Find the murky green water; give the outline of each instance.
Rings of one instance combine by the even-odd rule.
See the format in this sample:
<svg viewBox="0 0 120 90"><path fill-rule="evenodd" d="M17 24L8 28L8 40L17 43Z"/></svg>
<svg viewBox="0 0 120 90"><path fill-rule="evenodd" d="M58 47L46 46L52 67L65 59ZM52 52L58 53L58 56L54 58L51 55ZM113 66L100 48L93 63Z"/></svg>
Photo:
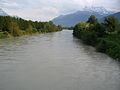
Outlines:
<svg viewBox="0 0 120 90"><path fill-rule="evenodd" d="M107 56L106 55L95 52L94 48L84 45L77 39L72 36L72 31L66 30L62 30L64 31L59 32L44 34L35 36L25 37L21 37L10 40L6 39L0 40L0 90L120 90L120 64Z"/></svg>

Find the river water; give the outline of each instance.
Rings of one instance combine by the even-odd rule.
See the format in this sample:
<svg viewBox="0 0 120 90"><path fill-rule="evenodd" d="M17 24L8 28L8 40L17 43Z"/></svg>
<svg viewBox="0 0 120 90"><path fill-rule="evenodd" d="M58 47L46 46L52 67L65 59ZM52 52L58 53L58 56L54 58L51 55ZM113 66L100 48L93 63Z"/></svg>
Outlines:
<svg viewBox="0 0 120 90"><path fill-rule="evenodd" d="M120 64L116 61L107 56L107 55L96 52L94 48L86 45L82 44L80 40L72 36L72 31L68 30L62 30L64 31L31 36L23 37L19 37L12 39L1 39L0 42L0 90L120 90Z"/></svg>

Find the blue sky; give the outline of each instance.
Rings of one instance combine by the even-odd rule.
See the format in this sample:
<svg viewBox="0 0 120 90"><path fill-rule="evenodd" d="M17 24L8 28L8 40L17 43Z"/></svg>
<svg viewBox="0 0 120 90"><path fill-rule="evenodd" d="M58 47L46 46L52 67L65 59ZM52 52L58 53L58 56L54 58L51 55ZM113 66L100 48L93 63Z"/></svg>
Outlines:
<svg viewBox="0 0 120 90"><path fill-rule="evenodd" d="M65 14L74 12L78 10L80 10L86 6L90 7L91 6L102 7L100 6L104 7L109 10L114 11L120 11L120 5L119 7L120 0L0 0L0 8L1 8L7 12L8 14L12 15L16 15L25 19L28 19L42 21L47 21L53 19L53 18L62 14Z"/></svg>

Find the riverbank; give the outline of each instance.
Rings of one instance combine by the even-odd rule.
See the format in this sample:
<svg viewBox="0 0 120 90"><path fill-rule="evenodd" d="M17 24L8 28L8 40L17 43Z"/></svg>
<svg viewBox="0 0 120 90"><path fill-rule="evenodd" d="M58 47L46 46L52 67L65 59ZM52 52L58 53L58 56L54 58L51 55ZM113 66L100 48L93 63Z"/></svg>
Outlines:
<svg viewBox="0 0 120 90"><path fill-rule="evenodd" d="M73 35L78 38L82 40L83 42L83 43L94 46L95 47L97 51L104 53L105 53L111 57L117 60L120 60L120 40L119 42L120 38L120 26L119 28L120 24L117 21L117 19L111 16L106 18L105 17L104 23L99 23L96 18L95 16L91 16L88 20L87 22L83 22L78 24L74 27Z"/></svg>
<svg viewBox="0 0 120 90"><path fill-rule="evenodd" d="M22 19L22 18L7 16L0 16L0 39L3 38L15 37L25 35L30 35L35 34L52 32L59 31L61 30L61 27L59 26L57 26L50 21L51 22L42 22L27 20Z"/></svg>
<svg viewBox="0 0 120 90"><path fill-rule="evenodd" d="M32 33L21 31L20 35L19 36L15 36L8 32L0 32L0 39L9 38L19 37L24 36L29 36L41 34L48 33L56 32L58 31L46 32L32 32ZM57 30L60 31L62 30Z"/></svg>

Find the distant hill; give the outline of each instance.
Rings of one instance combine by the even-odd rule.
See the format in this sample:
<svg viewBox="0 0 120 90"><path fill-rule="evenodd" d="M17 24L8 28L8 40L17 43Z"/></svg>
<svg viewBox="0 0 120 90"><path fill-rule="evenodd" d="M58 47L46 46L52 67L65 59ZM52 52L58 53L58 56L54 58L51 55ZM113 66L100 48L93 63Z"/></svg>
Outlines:
<svg viewBox="0 0 120 90"><path fill-rule="evenodd" d="M115 13L108 16L113 16L116 17L120 22L120 12Z"/></svg>
<svg viewBox="0 0 120 90"><path fill-rule="evenodd" d="M1 9L0 10L0 16L8 16L8 14L4 11Z"/></svg>
<svg viewBox="0 0 120 90"><path fill-rule="evenodd" d="M113 13L108 11L104 8L102 7L90 7L92 8L85 7L82 11L78 11L74 13L66 15L62 15L53 19L52 21L57 25L61 25L65 27L68 27L73 26L80 22L85 21L87 21L90 16L90 15L94 15L99 19L109 15Z"/></svg>
<svg viewBox="0 0 120 90"><path fill-rule="evenodd" d="M120 23L120 12L116 12L118 13L111 14L107 16L103 17L100 19L98 20L101 22L103 22L105 18L105 17L112 16L116 17Z"/></svg>

